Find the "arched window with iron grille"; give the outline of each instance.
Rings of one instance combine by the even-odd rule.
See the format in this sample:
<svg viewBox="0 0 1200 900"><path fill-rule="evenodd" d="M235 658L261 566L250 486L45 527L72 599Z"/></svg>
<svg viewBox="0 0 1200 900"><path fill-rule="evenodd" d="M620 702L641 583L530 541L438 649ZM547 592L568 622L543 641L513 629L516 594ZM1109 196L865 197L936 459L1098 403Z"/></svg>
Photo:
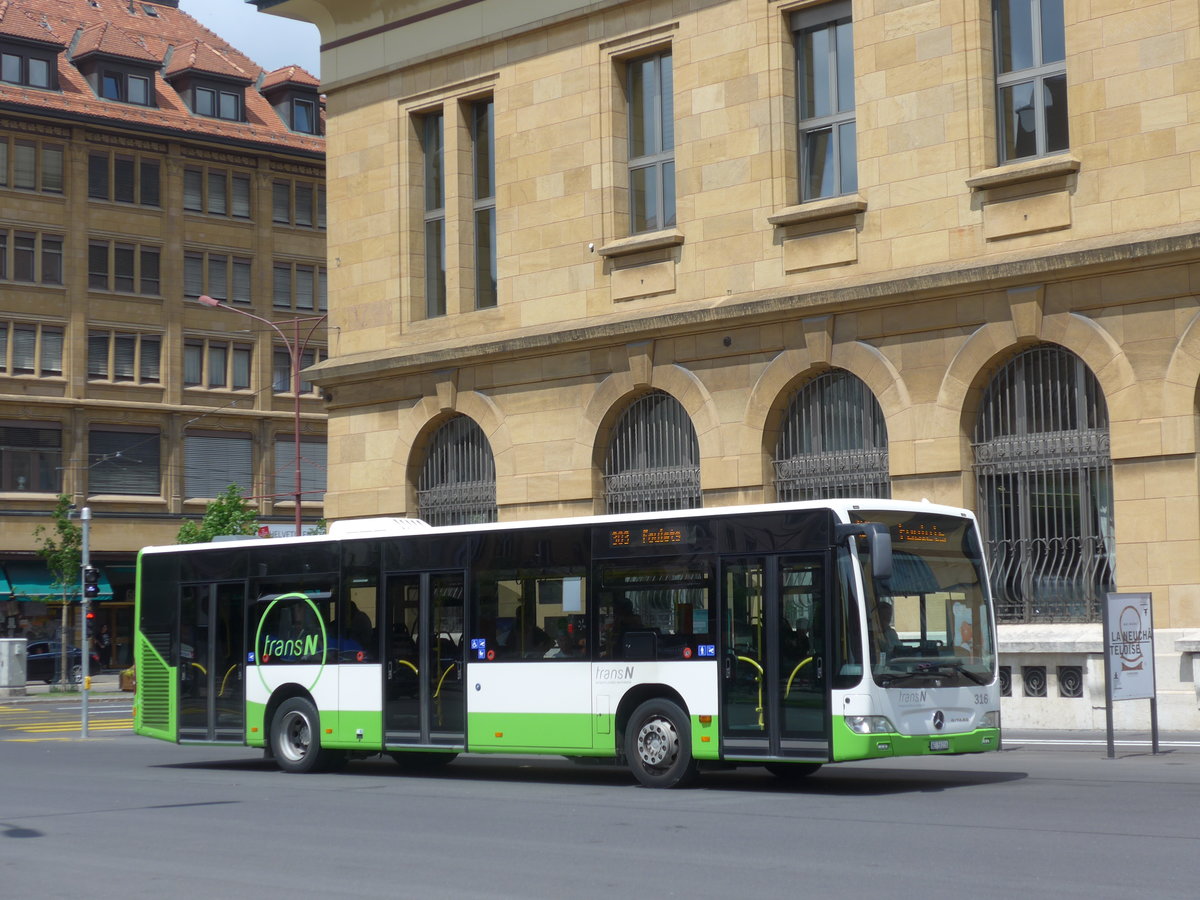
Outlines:
<svg viewBox="0 0 1200 900"><path fill-rule="evenodd" d="M781 425L773 462L777 500L782 501L843 497L891 497L886 424L879 403L865 383L849 372L836 370L821 375L802 386L792 397Z"/></svg>
<svg viewBox="0 0 1200 900"><path fill-rule="evenodd" d="M1115 589L1112 473L1107 406L1096 377L1075 354L1055 345L1042 345L1021 352L998 372L986 389L972 439L980 516L985 536L998 619L1014 622L1055 621L1099 621L1102 595Z"/></svg>
<svg viewBox="0 0 1200 900"><path fill-rule="evenodd" d="M458 416L444 423L434 435L420 476L418 488L419 517L433 525L474 524L497 521L495 465L490 444L480 427L468 417Z"/></svg>
<svg viewBox="0 0 1200 900"><path fill-rule="evenodd" d="M618 421L607 451L604 473L606 512L617 513L694 508L701 506L699 448L694 426L681 404L668 394L656 391L634 400Z"/></svg>

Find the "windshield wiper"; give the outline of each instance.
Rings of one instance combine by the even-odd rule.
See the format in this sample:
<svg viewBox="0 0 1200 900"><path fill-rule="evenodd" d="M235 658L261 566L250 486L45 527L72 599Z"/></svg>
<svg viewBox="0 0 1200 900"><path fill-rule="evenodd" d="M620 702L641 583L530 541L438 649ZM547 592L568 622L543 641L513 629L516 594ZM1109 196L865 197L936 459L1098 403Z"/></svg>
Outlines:
<svg viewBox="0 0 1200 900"><path fill-rule="evenodd" d="M966 668L962 662L954 661L918 662L911 671L903 673L879 673L878 677L883 685L887 686L896 682L922 676L931 676L943 674L948 670L960 673L971 681L979 685L984 685L988 683L984 678Z"/></svg>

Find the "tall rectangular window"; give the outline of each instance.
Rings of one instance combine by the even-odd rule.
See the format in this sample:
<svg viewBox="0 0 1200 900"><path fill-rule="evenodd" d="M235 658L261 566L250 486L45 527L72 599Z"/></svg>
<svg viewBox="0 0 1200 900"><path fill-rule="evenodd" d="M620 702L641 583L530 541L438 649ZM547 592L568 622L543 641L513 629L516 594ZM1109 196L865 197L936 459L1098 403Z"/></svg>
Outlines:
<svg viewBox="0 0 1200 900"><path fill-rule="evenodd" d="M195 338L184 341L184 386L240 390L245 390L250 387L252 364L252 347L248 345L208 339Z"/></svg>
<svg viewBox="0 0 1200 900"><path fill-rule="evenodd" d="M430 113L421 120L424 186L424 242L426 315L431 318L445 315L447 311L446 274L444 140L444 117L442 113Z"/></svg>
<svg viewBox="0 0 1200 900"><path fill-rule="evenodd" d="M62 375L63 327L34 324L0 322L0 374L17 376L28 375L43 377L56 377ZM8 346L8 338L11 337L11 353Z"/></svg>
<svg viewBox="0 0 1200 900"><path fill-rule="evenodd" d="M494 163L494 101L489 99L473 103L471 110L473 171L474 219L475 303L477 310L497 306L496 205Z"/></svg>
<svg viewBox="0 0 1200 900"><path fill-rule="evenodd" d="M161 336L118 332L107 330L90 330L88 336L88 380L119 381L137 383L160 383L160 371Z"/></svg>
<svg viewBox="0 0 1200 900"><path fill-rule="evenodd" d="M635 234L665 229L676 224L673 113L673 74L671 52L664 52L628 62L627 83L628 127L628 154L631 222L630 233Z"/></svg>
<svg viewBox="0 0 1200 900"><path fill-rule="evenodd" d="M62 428L58 423L47 423L37 426L13 423L0 423L0 491L59 493L62 482Z"/></svg>
<svg viewBox="0 0 1200 900"><path fill-rule="evenodd" d="M1047 155L1067 150L1069 146L1063 0L993 0L997 100L997 126L1000 162Z"/></svg>
<svg viewBox="0 0 1200 900"><path fill-rule="evenodd" d="M793 16L796 45L801 202L852 193L858 189L852 23L849 1L840 2L800 11Z"/></svg>

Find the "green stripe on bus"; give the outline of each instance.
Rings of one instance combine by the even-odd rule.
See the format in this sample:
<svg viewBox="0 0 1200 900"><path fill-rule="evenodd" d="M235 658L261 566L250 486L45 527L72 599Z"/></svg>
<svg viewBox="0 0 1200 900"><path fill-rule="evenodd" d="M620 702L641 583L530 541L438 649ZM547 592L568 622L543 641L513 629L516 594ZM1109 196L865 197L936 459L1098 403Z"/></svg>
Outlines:
<svg viewBox="0 0 1200 900"><path fill-rule="evenodd" d="M988 728L957 734L931 734L910 736L896 733L860 734L853 731L847 726L843 716L834 716L832 725L832 760L840 761L910 756L937 755L982 752L1000 749L1000 733L998 729Z"/></svg>

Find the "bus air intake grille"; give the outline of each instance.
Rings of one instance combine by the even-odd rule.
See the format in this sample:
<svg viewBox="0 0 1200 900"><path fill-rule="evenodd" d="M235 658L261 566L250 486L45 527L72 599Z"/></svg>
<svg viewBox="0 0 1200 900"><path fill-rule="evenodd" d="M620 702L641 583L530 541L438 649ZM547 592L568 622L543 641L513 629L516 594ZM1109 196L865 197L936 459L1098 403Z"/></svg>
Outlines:
<svg viewBox="0 0 1200 900"><path fill-rule="evenodd" d="M170 727L170 671L161 661L159 656L144 648L138 668L138 676L141 699L141 710L142 722L144 726L162 730Z"/></svg>

